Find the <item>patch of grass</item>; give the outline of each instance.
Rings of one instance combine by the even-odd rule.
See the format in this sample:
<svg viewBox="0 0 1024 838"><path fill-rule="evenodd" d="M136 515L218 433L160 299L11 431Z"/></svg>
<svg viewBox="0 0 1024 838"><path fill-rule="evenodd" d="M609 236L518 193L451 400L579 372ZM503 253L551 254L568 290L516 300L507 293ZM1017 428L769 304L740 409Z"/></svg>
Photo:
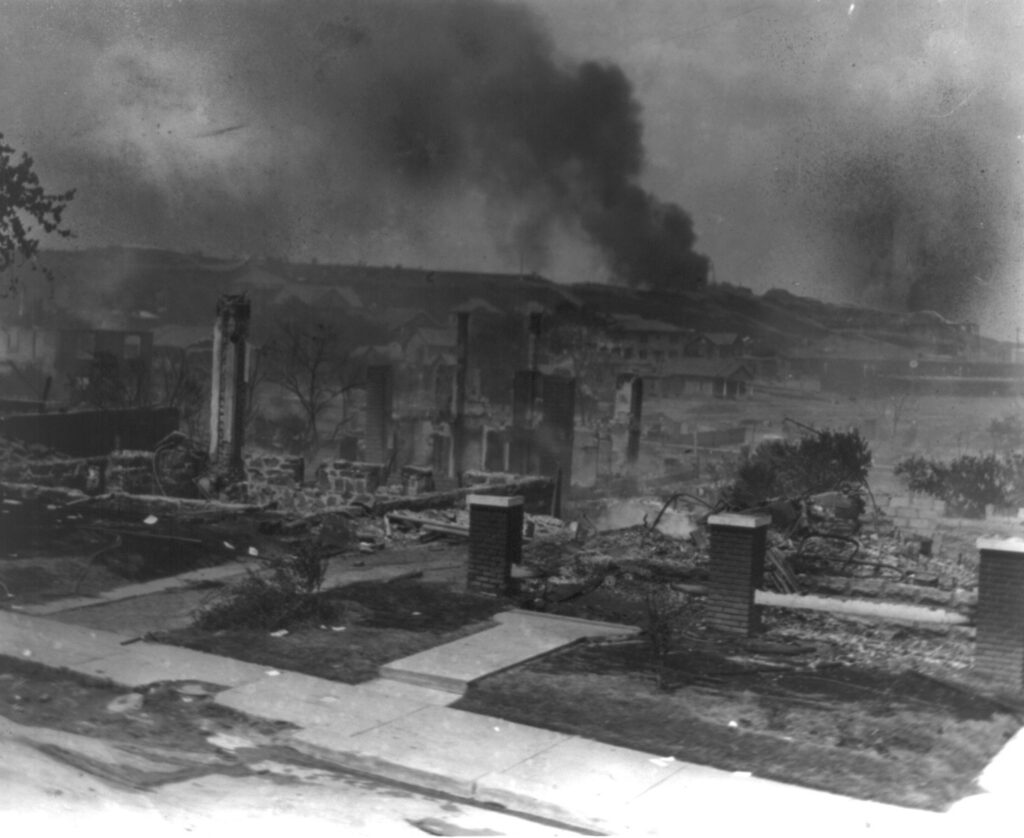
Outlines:
<svg viewBox="0 0 1024 838"><path fill-rule="evenodd" d="M850 667L815 673L743 664L706 650L692 649L661 655L639 643L578 647L482 680L471 688L455 707L653 753L856 797L907 806L940 809L971 791L973 779L1020 725L1019 720L985 698L909 673L899 676Z"/></svg>
<svg viewBox="0 0 1024 838"><path fill-rule="evenodd" d="M315 596L316 607L332 618L322 621L296 611L284 624L288 634L274 637L269 629L249 626L211 629L204 624L155 636L160 641L260 664L353 684L376 678L381 665L472 634L493 625L492 616L512 604L505 600L452 590L444 584L423 582L414 579L390 582L368 581L323 591Z"/></svg>

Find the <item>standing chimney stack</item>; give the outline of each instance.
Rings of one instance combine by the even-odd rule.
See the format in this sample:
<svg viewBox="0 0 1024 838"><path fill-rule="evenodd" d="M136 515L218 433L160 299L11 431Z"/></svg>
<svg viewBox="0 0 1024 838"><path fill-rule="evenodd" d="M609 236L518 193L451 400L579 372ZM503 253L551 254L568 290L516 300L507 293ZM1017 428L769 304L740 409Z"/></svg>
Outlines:
<svg viewBox="0 0 1024 838"><path fill-rule="evenodd" d="M542 313L538 311L529 313L528 318L528 367L529 371L536 371L538 367L539 338L541 334L542 322Z"/></svg>
<svg viewBox="0 0 1024 838"><path fill-rule="evenodd" d="M246 361L251 307L245 295L228 294L219 298L216 309L217 318L214 329L211 393L210 438L209 454L216 467L231 474L242 471L246 390Z"/></svg>

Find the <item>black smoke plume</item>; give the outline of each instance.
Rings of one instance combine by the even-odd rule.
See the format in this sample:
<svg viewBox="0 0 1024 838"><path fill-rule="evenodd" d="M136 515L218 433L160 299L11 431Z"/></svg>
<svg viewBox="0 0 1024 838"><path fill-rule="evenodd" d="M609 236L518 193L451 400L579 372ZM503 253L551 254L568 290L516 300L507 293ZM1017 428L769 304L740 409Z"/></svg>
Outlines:
<svg viewBox="0 0 1024 838"><path fill-rule="evenodd" d="M555 235L585 238L602 254L614 279L636 286L686 288L706 281L708 260L695 252L692 219L678 206L661 202L638 184L644 165L641 115L631 85L621 70L612 64L562 61L535 16L523 6L491 0L282 0L268 3L200 2L145 4L101 0L87 7L71 4L15 6L15 28L47 32L54 59L46 80L60 88L62 112L24 113L24 143L79 190L79 216L94 233L150 244L296 256L298 252L332 259L379 258L393 241L400 255L443 260L443 240L472 251L460 238L485 230L507 268L544 269ZM12 37L0 71L20 69L27 98L47 96L29 70L39 61Z"/></svg>

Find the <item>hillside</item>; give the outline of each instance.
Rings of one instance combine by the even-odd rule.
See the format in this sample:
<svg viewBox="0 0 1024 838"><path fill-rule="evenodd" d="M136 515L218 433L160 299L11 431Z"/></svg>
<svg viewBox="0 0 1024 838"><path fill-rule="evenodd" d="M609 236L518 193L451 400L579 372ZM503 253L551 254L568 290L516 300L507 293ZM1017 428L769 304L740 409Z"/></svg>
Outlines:
<svg viewBox="0 0 1024 838"><path fill-rule="evenodd" d="M384 323L397 308L424 311L440 323L447 322L453 311L468 304L510 314L537 308L553 313L582 310L597 316L631 314L704 331L741 332L772 348L784 349L852 335L906 348L915 344L917 331L907 329L908 315L832 304L774 289L761 296L741 288L714 284L703 291L682 293L650 292L597 283L559 285L537 275L491 274L396 266L334 265L218 258L149 248L113 247L101 249L50 251L42 259L56 277L52 286L36 278L27 282L25 299L0 302L5 320L21 312L41 325L62 326L84 324L109 328L156 328L169 325L205 326L211 323L218 295L246 292L254 303L254 329L292 307L324 314L337 310ZM962 328L935 315L910 315L918 326L927 327L935 318L943 328Z"/></svg>

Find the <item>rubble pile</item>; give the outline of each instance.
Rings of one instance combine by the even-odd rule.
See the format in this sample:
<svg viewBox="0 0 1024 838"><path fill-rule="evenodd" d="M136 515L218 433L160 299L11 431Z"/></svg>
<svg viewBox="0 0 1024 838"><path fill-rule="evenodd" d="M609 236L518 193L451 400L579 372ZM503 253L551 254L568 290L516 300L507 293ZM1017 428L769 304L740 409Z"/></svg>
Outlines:
<svg viewBox="0 0 1024 838"><path fill-rule="evenodd" d="M708 553L692 538L679 538L667 535L642 524L626 528L601 532L587 532L571 526L544 538L537 538L523 544L523 561L532 579L524 584L527 594L532 594L536 604L540 606L578 597L601 589L612 590L625 599L642 598L652 585L667 586L683 590L707 579Z"/></svg>
<svg viewBox="0 0 1024 838"><path fill-rule="evenodd" d="M765 626L776 640L814 645L813 666L818 669L840 666L858 666L899 673L909 670L928 672L941 676L950 672L970 669L974 653L973 629L966 626L953 626L916 624L913 628L864 618L839 617L820 612L771 609L764 613Z"/></svg>

